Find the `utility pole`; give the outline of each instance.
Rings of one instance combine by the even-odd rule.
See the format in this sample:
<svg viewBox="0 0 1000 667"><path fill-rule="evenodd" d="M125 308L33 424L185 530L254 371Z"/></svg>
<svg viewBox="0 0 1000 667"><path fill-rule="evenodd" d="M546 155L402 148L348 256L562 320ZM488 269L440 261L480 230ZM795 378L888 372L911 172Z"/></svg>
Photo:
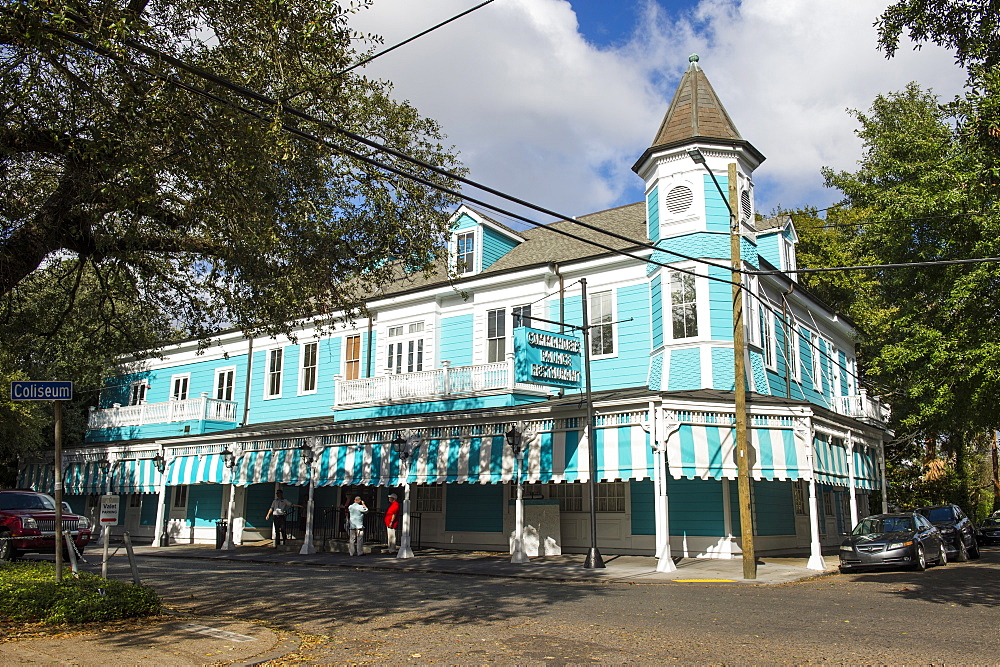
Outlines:
<svg viewBox="0 0 1000 667"><path fill-rule="evenodd" d="M741 263L741 232L739 219L735 212L738 208L737 165L731 162L728 166L728 206L730 215L731 245L734 344L736 444L738 475L738 495L740 516L744 579L756 579L756 563L751 506L750 470L745 378L745 339Z"/></svg>

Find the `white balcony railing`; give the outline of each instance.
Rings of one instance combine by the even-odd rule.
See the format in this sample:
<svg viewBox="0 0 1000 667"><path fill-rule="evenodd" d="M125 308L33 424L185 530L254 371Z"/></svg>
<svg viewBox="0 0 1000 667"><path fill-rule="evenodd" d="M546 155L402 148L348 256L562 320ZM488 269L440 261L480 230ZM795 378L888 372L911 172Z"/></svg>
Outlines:
<svg viewBox="0 0 1000 667"><path fill-rule="evenodd" d="M509 390L514 388L513 361L451 368L448 362L443 362L443 367L435 370L348 380L336 378L336 402L337 406L367 404L407 399L440 397L494 390ZM543 389L536 385L517 385L527 390Z"/></svg>
<svg viewBox="0 0 1000 667"><path fill-rule="evenodd" d="M870 396L862 389L860 394L847 396L836 397L833 406L834 411L842 415L847 416L874 424L883 425L888 423L890 416L889 406L882 403L878 397Z"/></svg>
<svg viewBox="0 0 1000 667"><path fill-rule="evenodd" d="M127 406L117 405L111 408L91 410L88 423L88 429L104 429L139 426L173 422L206 420L236 423L237 419L237 402L209 398L207 393L198 398Z"/></svg>

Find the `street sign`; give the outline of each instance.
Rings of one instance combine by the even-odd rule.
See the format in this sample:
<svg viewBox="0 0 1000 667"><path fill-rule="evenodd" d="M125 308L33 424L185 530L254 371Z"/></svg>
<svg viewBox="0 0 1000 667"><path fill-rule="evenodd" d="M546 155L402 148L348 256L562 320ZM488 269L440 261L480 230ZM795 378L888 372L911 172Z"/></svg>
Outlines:
<svg viewBox="0 0 1000 667"><path fill-rule="evenodd" d="M73 383L69 381L12 381L10 390L11 400L16 401L43 400L71 400L73 396Z"/></svg>
<svg viewBox="0 0 1000 667"><path fill-rule="evenodd" d="M120 496L116 495L102 495L100 502L100 516L99 521L101 526L118 526L119 504Z"/></svg>

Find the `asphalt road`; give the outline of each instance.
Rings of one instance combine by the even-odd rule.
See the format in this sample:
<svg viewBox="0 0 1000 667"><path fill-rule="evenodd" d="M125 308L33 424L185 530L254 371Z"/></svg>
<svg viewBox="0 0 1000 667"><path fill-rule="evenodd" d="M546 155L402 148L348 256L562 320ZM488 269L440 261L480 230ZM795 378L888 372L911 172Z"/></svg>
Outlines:
<svg viewBox="0 0 1000 667"><path fill-rule="evenodd" d="M1000 550L992 548L978 561L931 568L924 572L885 572L838 575L778 586L672 583L654 585L588 584L471 576L413 574L326 567L211 562L202 560L141 558L143 582L155 587L169 606L201 618L224 617L266 623L302 644L290 658L307 663L660 663L673 661L707 663L802 663L806 662L996 664L1000 658ZM127 574L119 559L114 575L126 579Z"/></svg>

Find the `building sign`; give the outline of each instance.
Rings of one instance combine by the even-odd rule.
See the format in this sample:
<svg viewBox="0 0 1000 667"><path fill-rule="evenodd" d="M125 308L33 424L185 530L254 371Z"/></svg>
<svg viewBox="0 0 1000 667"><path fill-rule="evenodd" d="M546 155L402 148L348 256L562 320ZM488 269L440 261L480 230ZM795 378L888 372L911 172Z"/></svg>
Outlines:
<svg viewBox="0 0 1000 667"><path fill-rule="evenodd" d="M69 381L11 381L11 400L15 401L36 400L71 400L73 393L73 383Z"/></svg>
<svg viewBox="0 0 1000 667"><path fill-rule="evenodd" d="M120 496L116 495L102 495L100 499L100 525L105 526L118 526L119 504Z"/></svg>
<svg viewBox="0 0 1000 667"><path fill-rule="evenodd" d="M514 328L515 381L562 387L580 387L582 379L582 344L579 338L569 335L553 333L526 327Z"/></svg>

